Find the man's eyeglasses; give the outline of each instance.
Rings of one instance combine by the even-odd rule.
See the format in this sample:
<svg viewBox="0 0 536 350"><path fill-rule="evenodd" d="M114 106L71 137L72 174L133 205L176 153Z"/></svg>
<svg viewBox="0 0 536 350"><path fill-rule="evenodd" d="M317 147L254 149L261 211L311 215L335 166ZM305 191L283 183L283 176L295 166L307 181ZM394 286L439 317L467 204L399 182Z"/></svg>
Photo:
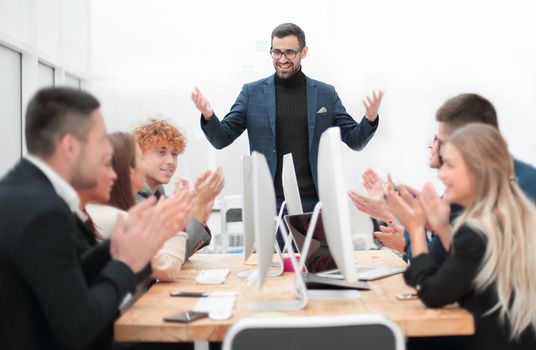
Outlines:
<svg viewBox="0 0 536 350"><path fill-rule="evenodd" d="M294 59L297 55L298 53L302 51L302 50L297 51L293 50L287 50L283 52L284 51L276 50L270 50L270 55L275 59L280 59L283 55L288 59Z"/></svg>
<svg viewBox="0 0 536 350"><path fill-rule="evenodd" d="M438 135L434 135L434 137L433 142L438 144L439 148L440 147L445 143L436 136Z"/></svg>

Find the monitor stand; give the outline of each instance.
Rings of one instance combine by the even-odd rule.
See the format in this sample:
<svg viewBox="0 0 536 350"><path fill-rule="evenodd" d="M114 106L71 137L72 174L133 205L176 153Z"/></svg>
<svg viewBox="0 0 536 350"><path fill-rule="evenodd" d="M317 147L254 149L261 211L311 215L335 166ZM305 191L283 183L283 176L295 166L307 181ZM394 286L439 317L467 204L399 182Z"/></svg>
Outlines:
<svg viewBox="0 0 536 350"><path fill-rule="evenodd" d="M311 216L311 218L304 240L300 254L300 271L307 271L307 266L306 268L305 263L311 244L313 235L318 219L322 205L320 201L315 206ZM289 252L290 254L289 248L294 244L298 246L295 241L291 234L289 234L285 241L285 244L282 252ZM295 254L294 250L291 254Z"/></svg>
<svg viewBox="0 0 536 350"><path fill-rule="evenodd" d="M254 302L248 305L248 310L256 312L285 311L290 311L303 309L308 304L308 296L306 287L301 273L294 273L295 277L294 283L295 289L296 300L285 300L263 301ZM289 255L294 271L299 271L299 265L291 245L289 248ZM289 235L280 216L276 217L277 224L280 228L284 239L287 240Z"/></svg>
<svg viewBox="0 0 536 350"><path fill-rule="evenodd" d="M281 250L277 241L277 234L280 226L282 226L282 220L284 209L286 206L286 201L283 201L277 219L277 223L275 229L274 235L276 236L276 241L274 247L278 260L272 263L272 267L279 267L275 270L270 270L267 276L270 277L274 277L281 276L284 271L284 262Z"/></svg>
<svg viewBox="0 0 536 350"><path fill-rule="evenodd" d="M284 262L282 252L276 239L274 246L275 253L277 256L277 261L272 261L272 267L275 267L269 271L267 277L277 277L282 275L284 271ZM277 238L277 233L282 221L283 212L286 205L286 201L283 201L278 216L278 221L277 219L278 224L276 226L274 236L275 234ZM239 272L238 277L244 277L248 278L254 274L255 270L244 270Z"/></svg>
<svg viewBox="0 0 536 350"><path fill-rule="evenodd" d="M314 274L309 274L303 279L307 288L307 294L311 300L354 300L360 298L360 294L358 290L369 290L370 288L367 283L359 282L355 285L350 285L344 281L340 281L335 282L331 279L323 277L320 277ZM322 206L322 202L318 202L314 208L302 248L300 262L300 271L306 270L305 264L312 240L314 231L316 227ZM285 246L292 247L291 240L293 235L289 235L290 237Z"/></svg>

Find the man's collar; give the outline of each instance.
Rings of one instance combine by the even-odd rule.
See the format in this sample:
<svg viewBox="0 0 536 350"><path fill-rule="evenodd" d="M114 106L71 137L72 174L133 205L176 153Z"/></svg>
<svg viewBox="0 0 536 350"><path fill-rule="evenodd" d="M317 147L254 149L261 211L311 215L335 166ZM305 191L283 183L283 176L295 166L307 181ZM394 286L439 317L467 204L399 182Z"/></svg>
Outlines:
<svg viewBox="0 0 536 350"><path fill-rule="evenodd" d="M26 159L44 173L52 185L57 194L66 202L72 212L76 212L78 210L80 201L79 197L75 189L71 185L68 181L67 181L45 162L41 159L31 154L27 154L24 159Z"/></svg>
<svg viewBox="0 0 536 350"><path fill-rule="evenodd" d="M89 218L89 217L83 210L78 207L76 211L74 212L77 217L83 222L86 222Z"/></svg>
<svg viewBox="0 0 536 350"><path fill-rule="evenodd" d="M153 193L148 185L146 185L137 193L141 196L145 198L148 198L154 195L158 197L162 196L166 196L166 194L163 185L159 185L154 193Z"/></svg>
<svg viewBox="0 0 536 350"><path fill-rule="evenodd" d="M153 195L153 194L148 185L145 185L139 192L138 190L138 195L139 195L144 198L148 198Z"/></svg>
<svg viewBox="0 0 536 350"><path fill-rule="evenodd" d="M159 185L156 190L154 194L155 194L159 199L161 196L166 197L166 195L165 190L163 185Z"/></svg>

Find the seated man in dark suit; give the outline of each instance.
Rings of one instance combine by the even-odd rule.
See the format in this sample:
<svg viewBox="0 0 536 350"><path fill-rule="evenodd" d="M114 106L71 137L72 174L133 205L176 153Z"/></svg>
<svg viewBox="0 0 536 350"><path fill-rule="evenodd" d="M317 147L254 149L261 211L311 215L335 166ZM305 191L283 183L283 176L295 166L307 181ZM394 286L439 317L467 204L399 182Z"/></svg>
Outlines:
<svg viewBox="0 0 536 350"><path fill-rule="evenodd" d="M16 164L0 182L0 315L0 340L2 349L25 349L104 348L112 346L112 339L102 340L102 333L106 334L118 313L119 304L136 288L135 274L144 271L149 261L165 240L175 233L189 219L184 205L191 205L192 194L185 194L183 204L177 199L159 201L156 205L154 199L142 203L136 210L145 212L127 224L119 218L111 240L96 246L79 257L76 241L80 234L74 213L79 200L76 190L96 185L98 171L105 156L111 154L111 147L106 136L106 130L97 99L86 93L66 88L51 88L39 91L31 100L27 108L25 130L28 155ZM179 208L185 212L182 222L176 219Z"/></svg>

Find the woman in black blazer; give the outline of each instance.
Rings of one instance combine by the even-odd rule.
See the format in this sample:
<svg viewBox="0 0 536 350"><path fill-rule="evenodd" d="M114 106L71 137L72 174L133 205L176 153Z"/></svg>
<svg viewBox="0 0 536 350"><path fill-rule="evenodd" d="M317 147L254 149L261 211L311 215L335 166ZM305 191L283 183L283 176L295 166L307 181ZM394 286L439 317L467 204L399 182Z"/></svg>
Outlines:
<svg viewBox="0 0 536 350"><path fill-rule="evenodd" d="M443 165L440 170L439 176L447 188L442 200L437 196L430 185L426 185L422 194L406 186L400 186L398 195L391 187L385 192L386 200L393 213L410 232L414 258L404 277L408 285L415 287L421 300L429 307L440 307L456 302L473 314L475 321L475 335L467 337L446 337L440 340L434 339L433 347L464 349L536 349L536 206L525 197L514 176L512 159L504 140L496 129L482 124L471 124L455 132L442 150ZM440 266L428 253L425 234L425 225L431 226L435 232L447 232L451 241L448 258ZM466 209L455 222L453 228L444 229L448 225L448 203L459 203Z"/></svg>

